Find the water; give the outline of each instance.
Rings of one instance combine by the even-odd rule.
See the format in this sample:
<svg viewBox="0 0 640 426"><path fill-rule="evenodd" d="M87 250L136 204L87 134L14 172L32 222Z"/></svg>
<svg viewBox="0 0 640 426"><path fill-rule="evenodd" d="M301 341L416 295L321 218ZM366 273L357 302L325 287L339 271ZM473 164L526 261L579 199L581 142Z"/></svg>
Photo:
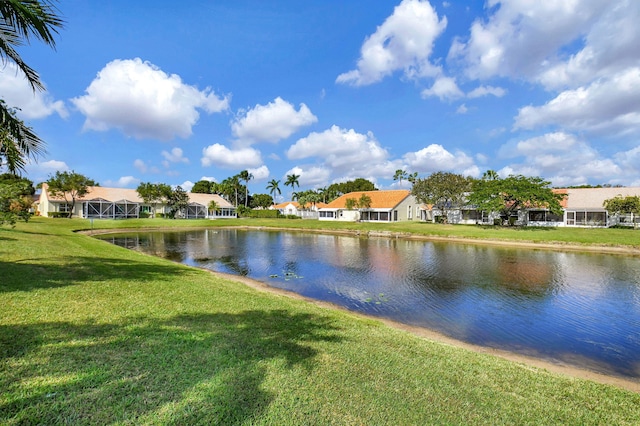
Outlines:
<svg viewBox="0 0 640 426"><path fill-rule="evenodd" d="M271 286L292 291L305 296L338 304L352 310L392 319L407 324L428 328L462 341L511 351L608 374L631 378L640 378L640 259L630 256L492 247L478 245L286 232L231 230L218 229L185 232L141 233L101 237L116 244L191 265L253 278Z"/></svg>

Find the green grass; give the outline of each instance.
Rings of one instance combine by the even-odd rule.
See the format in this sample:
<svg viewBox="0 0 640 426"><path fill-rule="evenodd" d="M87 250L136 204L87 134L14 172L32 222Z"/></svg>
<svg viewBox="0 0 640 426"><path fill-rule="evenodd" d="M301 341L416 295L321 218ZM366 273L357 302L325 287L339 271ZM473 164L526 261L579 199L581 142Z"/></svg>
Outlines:
<svg viewBox="0 0 640 426"><path fill-rule="evenodd" d="M71 230L90 227L89 221L35 218L31 223L0 229L0 424L221 424L297 424L486 424L630 424L640 424L640 395L623 389L565 376L421 338L356 315L265 292L194 269L110 245ZM182 226L213 225L211 221L138 221L94 221L94 227ZM275 226L284 221L239 220L230 222L216 220L216 224ZM389 228L398 233L421 228L428 233L440 231L436 225L413 224ZM318 222L285 221L286 226L317 226ZM461 237L482 238L484 230L480 228ZM339 224L335 227L372 229L363 224ZM514 238L517 230L496 238ZM611 238L606 244L624 244ZM635 237L634 231L620 230Z"/></svg>

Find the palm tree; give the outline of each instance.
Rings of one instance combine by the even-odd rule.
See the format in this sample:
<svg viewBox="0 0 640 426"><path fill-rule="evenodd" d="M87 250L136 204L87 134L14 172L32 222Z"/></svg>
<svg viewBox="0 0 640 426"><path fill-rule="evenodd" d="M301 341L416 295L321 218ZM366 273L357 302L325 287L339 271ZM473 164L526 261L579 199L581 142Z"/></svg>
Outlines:
<svg viewBox="0 0 640 426"><path fill-rule="evenodd" d="M399 187L403 186L402 185L402 180L408 178L408 174L405 170L399 169L397 169L393 177L394 180L399 181Z"/></svg>
<svg viewBox="0 0 640 426"><path fill-rule="evenodd" d="M300 175L292 174L291 175L287 175L287 181L285 182L285 186L291 186L292 190L296 190L295 189L296 184L299 188L300 185L299 184L298 178L299 180Z"/></svg>
<svg viewBox="0 0 640 426"><path fill-rule="evenodd" d="M32 38L38 39L55 49L55 43L54 36L63 25L64 21L56 15L52 2L48 0L9 0L0 2L0 57L2 62L11 61L24 73L33 90L44 90L44 86L40 80L38 73L25 63L15 48L22 45L30 43ZM35 158L44 152L44 142L32 130L16 117L16 110L7 106L5 102L0 101L0 128L2 132L0 136L0 157L4 157L10 172L24 169L27 157Z"/></svg>
<svg viewBox="0 0 640 426"><path fill-rule="evenodd" d="M272 197L274 200L274 205L275 203L275 194L280 195L281 191L279 187L280 180L278 180L272 179L268 184L266 188L270 193Z"/></svg>
<svg viewBox="0 0 640 426"><path fill-rule="evenodd" d="M253 177L253 176L248 170L244 170L239 173L239 178L244 181L245 181L245 206L248 206L248 183Z"/></svg>

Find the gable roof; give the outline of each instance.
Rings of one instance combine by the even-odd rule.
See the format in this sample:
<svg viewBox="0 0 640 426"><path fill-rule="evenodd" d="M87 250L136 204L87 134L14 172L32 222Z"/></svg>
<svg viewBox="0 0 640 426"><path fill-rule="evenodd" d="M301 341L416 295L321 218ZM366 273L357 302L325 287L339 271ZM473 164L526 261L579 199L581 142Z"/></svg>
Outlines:
<svg viewBox="0 0 640 426"><path fill-rule="evenodd" d="M361 191L348 193L343 195L328 204L323 208L334 209L342 209L346 208L346 200L351 198L352 199L359 200L364 193L371 198L371 204L370 208L375 209L391 209L395 207L407 198L410 194L410 190L379 190L377 191Z"/></svg>
<svg viewBox="0 0 640 426"><path fill-rule="evenodd" d="M75 200L81 202L101 199L102 201L115 202L125 201L136 203L145 203L135 189L102 187L98 186L90 186L86 195ZM233 205L217 194L187 193L189 198L189 203L196 203L206 207L213 199L220 208L233 208ZM58 196L53 196L48 190L48 185L43 182L41 197L44 195L51 201L64 202L64 197Z"/></svg>

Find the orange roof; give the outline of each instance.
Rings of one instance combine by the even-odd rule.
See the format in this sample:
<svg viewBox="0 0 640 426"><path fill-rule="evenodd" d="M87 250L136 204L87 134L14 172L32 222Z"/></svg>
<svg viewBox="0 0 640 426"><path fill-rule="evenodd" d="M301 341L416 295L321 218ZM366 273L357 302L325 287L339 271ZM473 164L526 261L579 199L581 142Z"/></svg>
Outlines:
<svg viewBox="0 0 640 426"><path fill-rule="evenodd" d="M406 190L381 190L377 191L363 191L347 193L326 205L325 208L341 209L346 208L346 200L351 198L358 201L363 194L368 195L371 199L371 204L370 208L376 209L393 208L400 204L404 199L410 195L410 191Z"/></svg>
<svg viewBox="0 0 640 426"><path fill-rule="evenodd" d="M283 209L290 204L297 208L301 207L300 206L298 202L294 201L287 201L273 206L276 209Z"/></svg>

